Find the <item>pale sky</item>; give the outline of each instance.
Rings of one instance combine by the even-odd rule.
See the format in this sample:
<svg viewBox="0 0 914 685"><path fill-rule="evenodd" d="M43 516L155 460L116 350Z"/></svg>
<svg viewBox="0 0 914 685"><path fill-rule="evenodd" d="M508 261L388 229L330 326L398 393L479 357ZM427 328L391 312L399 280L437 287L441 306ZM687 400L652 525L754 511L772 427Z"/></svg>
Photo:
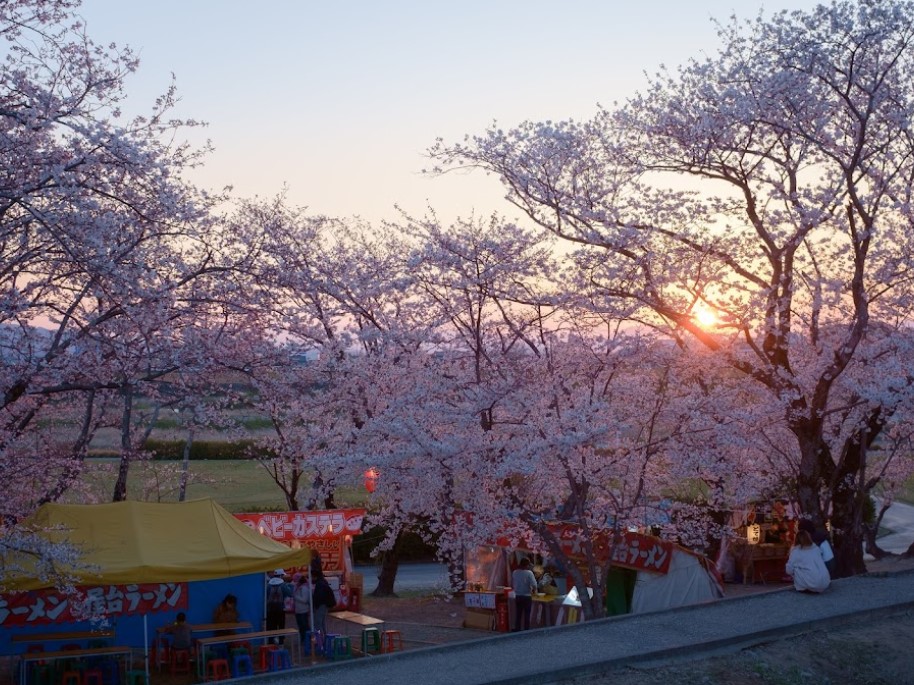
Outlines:
<svg viewBox="0 0 914 685"><path fill-rule="evenodd" d="M177 115L209 122L201 137L211 139L216 150L192 180L209 189L233 184L235 195L272 197L286 184L290 201L316 214L344 217L357 215L372 222L398 217L394 204L418 215L430 204L445 219L500 210L510 214L497 181L479 174L429 178L419 172L429 164L424 152L440 137L452 142L482 131L495 120L503 129L526 120L587 119L600 104L623 100L645 84L644 74L716 51L718 43L711 17L726 19L735 11L744 18L783 9L812 8L812 0L671 0L634 2L614 0L455 0L322 0L85 0L80 11L94 40L129 44L141 55L140 71L127 81L131 112L149 111L145 105L166 89L174 72L181 99Z"/></svg>

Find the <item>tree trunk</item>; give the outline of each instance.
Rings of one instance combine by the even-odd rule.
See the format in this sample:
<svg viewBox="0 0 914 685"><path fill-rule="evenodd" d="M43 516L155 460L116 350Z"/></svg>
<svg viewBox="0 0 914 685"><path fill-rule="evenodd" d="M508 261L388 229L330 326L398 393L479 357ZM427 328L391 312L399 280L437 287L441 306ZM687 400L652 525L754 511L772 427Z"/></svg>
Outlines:
<svg viewBox="0 0 914 685"><path fill-rule="evenodd" d="M126 501L127 496L127 483L131 456L132 452L131 437L132 413L132 388L128 385L122 388L123 406L121 425L121 440L120 459L117 478L114 488L112 502Z"/></svg>
<svg viewBox="0 0 914 685"><path fill-rule="evenodd" d="M395 581L399 565L399 553L403 534L402 531L398 535L392 548L382 553L380 570L378 576L378 583L375 589L370 595L374 597L396 597L394 590Z"/></svg>
<svg viewBox="0 0 914 685"><path fill-rule="evenodd" d="M188 436L184 448L182 458L182 468L179 486L179 496L178 501L183 502L186 498L186 491L188 479L189 463L190 455L194 437L194 430L192 427L188 429Z"/></svg>
<svg viewBox="0 0 914 685"><path fill-rule="evenodd" d="M802 513L811 519L817 527L823 526L827 518L831 521L832 544L835 557L833 575L836 579L867 572L863 557L864 539L863 513L864 509L864 495L858 481L866 455L867 443L859 433L849 437L842 452L839 464L835 465L829 447L822 434L822 425L817 422L802 422L790 426L798 440L801 458L797 482L797 498ZM823 492L828 494L829 502L823 503L821 498ZM830 503L830 513L824 510Z"/></svg>

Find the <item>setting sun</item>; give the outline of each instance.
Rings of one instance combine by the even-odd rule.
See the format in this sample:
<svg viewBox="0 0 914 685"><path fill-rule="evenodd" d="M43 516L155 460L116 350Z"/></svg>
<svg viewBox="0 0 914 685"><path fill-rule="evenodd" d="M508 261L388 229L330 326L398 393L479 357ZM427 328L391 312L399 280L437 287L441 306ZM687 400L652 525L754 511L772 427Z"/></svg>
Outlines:
<svg viewBox="0 0 914 685"><path fill-rule="evenodd" d="M719 323L719 319L715 312L708 308L699 306L694 309L692 313L695 320L701 328L711 328L717 326Z"/></svg>

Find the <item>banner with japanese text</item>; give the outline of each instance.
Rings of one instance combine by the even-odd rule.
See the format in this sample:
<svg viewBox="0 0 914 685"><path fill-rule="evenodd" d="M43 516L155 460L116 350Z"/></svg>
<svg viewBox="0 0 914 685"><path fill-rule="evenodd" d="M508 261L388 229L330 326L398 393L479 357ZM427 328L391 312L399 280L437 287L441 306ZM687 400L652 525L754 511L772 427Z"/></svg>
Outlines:
<svg viewBox="0 0 914 685"><path fill-rule="evenodd" d="M150 583L145 584L111 585L79 588L76 595L68 595L53 589L46 589L4 594L0 594L0 628L31 626L55 623L79 621L91 616L114 617L127 614L143 614L163 611L184 610L188 608L188 583Z"/></svg>
<svg viewBox="0 0 914 685"><path fill-rule="evenodd" d="M621 534L614 543L611 533L601 532L593 536L591 542L595 556L599 561L604 562L611 556L612 565L664 574L668 572L673 551L673 543L654 537L635 532L626 532ZM583 544L580 527L573 524L557 523L549 523L548 527L558 540L560 546L567 557L571 559L584 559ZM503 547L512 547L508 538L501 538L495 543Z"/></svg>
<svg viewBox="0 0 914 685"><path fill-rule="evenodd" d="M234 516L259 533L274 540L287 544L299 543L320 554L322 570L327 574L344 573L346 569L344 554L346 547L346 537L360 534L363 520L366 513L365 509L338 509L334 510L248 513L233 514Z"/></svg>
<svg viewBox="0 0 914 685"><path fill-rule="evenodd" d="M347 535L357 535L361 533L361 528L366 509L336 509L334 510L249 513L234 514L234 516L256 531L274 540L282 542L289 542L293 540L306 541L311 548L313 540L329 539Z"/></svg>

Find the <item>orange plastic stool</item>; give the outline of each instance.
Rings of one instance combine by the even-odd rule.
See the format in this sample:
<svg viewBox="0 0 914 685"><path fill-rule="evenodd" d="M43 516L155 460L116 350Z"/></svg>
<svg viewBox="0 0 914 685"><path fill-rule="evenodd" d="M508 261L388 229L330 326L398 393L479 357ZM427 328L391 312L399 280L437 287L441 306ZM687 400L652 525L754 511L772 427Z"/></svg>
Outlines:
<svg viewBox="0 0 914 685"><path fill-rule="evenodd" d="M403 644L401 632L398 630L385 630L382 634L382 641L381 646L383 654L403 650Z"/></svg>

